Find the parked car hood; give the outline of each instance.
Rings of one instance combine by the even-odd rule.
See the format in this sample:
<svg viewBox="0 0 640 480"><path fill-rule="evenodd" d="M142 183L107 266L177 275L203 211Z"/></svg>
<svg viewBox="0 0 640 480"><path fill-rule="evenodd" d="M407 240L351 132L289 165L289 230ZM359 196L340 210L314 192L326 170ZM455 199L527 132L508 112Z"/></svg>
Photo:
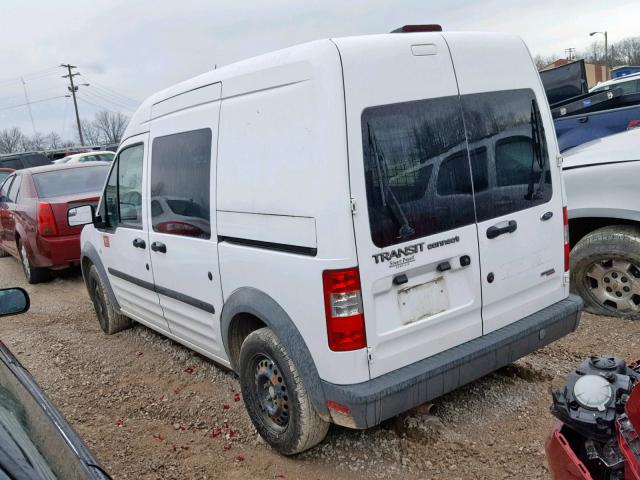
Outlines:
<svg viewBox="0 0 640 480"><path fill-rule="evenodd" d="M563 169L567 169L591 165L623 162L640 160L640 128L631 130L598 139L567 150L563 152Z"/></svg>

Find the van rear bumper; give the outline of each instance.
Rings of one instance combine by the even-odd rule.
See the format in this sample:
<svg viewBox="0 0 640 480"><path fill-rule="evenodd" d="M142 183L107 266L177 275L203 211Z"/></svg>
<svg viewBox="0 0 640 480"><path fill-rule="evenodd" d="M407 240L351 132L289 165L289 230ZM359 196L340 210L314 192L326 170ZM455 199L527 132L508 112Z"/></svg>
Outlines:
<svg viewBox="0 0 640 480"><path fill-rule="evenodd" d="M440 353L366 382L349 385L338 385L323 381L324 393L332 420L339 425L361 429L372 427L387 419L445 394L513 362L518 359L576 330L579 323L583 301L574 294L565 299L503 328Z"/></svg>

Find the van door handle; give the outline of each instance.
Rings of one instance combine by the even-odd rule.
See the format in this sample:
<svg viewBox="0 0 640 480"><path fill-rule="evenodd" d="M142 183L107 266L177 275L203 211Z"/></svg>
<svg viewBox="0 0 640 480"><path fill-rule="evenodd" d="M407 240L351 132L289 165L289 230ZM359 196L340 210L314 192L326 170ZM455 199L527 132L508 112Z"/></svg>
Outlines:
<svg viewBox="0 0 640 480"><path fill-rule="evenodd" d="M585 117L587 116L578 118L578 122L581 123L587 123L589 119L589 117Z"/></svg>
<svg viewBox="0 0 640 480"><path fill-rule="evenodd" d="M517 229L517 222L514 220L510 220L507 225L508 226L502 227L492 226L487 229L486 234L488 239L493 239L501 235L508 233L514 233Z"/></svg>
<svg viewBox="0 0 640 480"><path fill-rule="evenodd" d="M541 221L546 221L552 218L553 216L553 212L549 211L545 213L541 216Z"/></svg>
<svg viewBox="0 0 640 480"><path fill-rule="evenodd" d="M135 238L132 243L135 248L145 249L146 247L146 243L143 239L139 238Z"/></svg>
<svg viewBox="0 0 640 480"><path fill-rule="evenodd" d="M165 244L161 242L153 242L151 245L151 250L155 252L164 253L166 253L167 249Z"/></svg>

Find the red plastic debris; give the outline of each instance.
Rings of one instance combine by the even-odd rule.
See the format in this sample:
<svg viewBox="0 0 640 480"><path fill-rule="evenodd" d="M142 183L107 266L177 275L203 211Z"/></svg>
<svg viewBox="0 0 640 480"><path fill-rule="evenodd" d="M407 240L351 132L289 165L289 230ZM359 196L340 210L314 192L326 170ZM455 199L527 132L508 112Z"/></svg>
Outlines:
<svg viewBox="0 0 640 480"><path fill-rule="evenodd" d="M240 393L235 393L234 396L234 400L235 402L239 402L241 399Z"/></svg>
<svg viewBox="0 0 640 480"><path fill-rule="evenodd" d="M138 357L140 357L144 355L145 354L141 351L137 351L136 353L135 351L135 355Z"/></svg>
<svg viewBox="0 0 640 480"><path fill-rule="evenodd" d="M235 460L239 462L241 462L245 460L244 456L240 455L239 455L235 457Z"/></svg>
<svg viewBox="0 0 640 480"><path fill-rule="evenodd" d="M122 427L126 425L126 424L124 419L117 419L115 423L117 426Z"/></svg>
<svg viewBox="0 0 640 480"><path fill-rule="evenodd" d="M229 438L231 438L235 437L236 433L235 431L231 430L229 430L228 435Z"/></svg>
<svg viewBox="0 0 640 480"><path fill-rule="evenodd" d="M232 447L232 445L230 444L225 444L223 447L224 450L227 451L231 449Z"/></svg>
<svg viewBox="0 0 640 480"><path fill-rule="evenodd" d="M285 477L284 475L280 474L279 474L274 477L277 479L284 479Z"/></svg>
<svg viewBox="0 0 640 480"><path fill-rule="evenodd" d="M157 440L161 442L165 440L166 439L162 436L163 435L159 433L157 434L153 434L152 437Z"/></svg>
<svg viewBox="0 0 640 480"><path fill-rule="evenodd" d="M230 405L228 404L223 404L223 410L227 410L230 409Z"/></svg>
<svg viewBox="0 0 640 480"><path fill-rule="evenodd" d="M217 428L215 428L207 434L210 438L215 438L218 436L222 433L221 429Z"/></svg>
<svg viewBox="0 0 640 480"><path fill-rule="evenodd" d="M188 366L183 370L185 373L192 374L195 372L196 367L194 366Z"/></svg>

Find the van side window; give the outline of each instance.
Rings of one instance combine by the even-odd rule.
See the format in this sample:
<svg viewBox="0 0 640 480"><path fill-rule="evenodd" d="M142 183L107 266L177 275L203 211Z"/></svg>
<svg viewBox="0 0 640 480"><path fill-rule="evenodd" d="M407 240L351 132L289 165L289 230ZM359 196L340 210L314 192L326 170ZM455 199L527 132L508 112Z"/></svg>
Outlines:
<svg viewBox="0 0 640 480"><path fill-rule="evenodd" d="M125 227L138 229L142 229L142 183L143 161L144 149L143 145L136 145L122 151L119 156L118 169L118 198L119 224Z"/></svg>
<svg viewBox="0 0 640 480"><path fill-rule="evenodd" d="M453 96L366 108L361 117L367 199L372 239L376 247L384 247L474 223L475 219L470 170L463 122L458 96Z"/></svg>
<svg viewBox="0 0 640 480"><path fill-rule="evenodd" d="M136 229L142 229L142 179L144 147L141 143L127 148L121 151L115 161L107 182L103 197L107 218L107 222L110 228L115 228L119 226Z"/></svg>
<svg viewBox="0 0 640 480"><path fill-rule="evenodd" d="M552 189L549 159L544 128L534 93L530 88L465 95L461 97L469 144L476 197L476 212L479 222L528 208L548 202L552 196ZM480 147L488 151L489 171L495 171L495 176L490 182L487 192L479 192L478 184L487 180L480 178L476 164L482 160L476 153Z"/></svg>
<svg viewBox="0 0 640 480"><path fill-rule="evenodd" d="M210 178L212 134L210 129L202 129L155 138L153 142L151 172L152 227L155 232L201 238L210 238Z"/></svg>

